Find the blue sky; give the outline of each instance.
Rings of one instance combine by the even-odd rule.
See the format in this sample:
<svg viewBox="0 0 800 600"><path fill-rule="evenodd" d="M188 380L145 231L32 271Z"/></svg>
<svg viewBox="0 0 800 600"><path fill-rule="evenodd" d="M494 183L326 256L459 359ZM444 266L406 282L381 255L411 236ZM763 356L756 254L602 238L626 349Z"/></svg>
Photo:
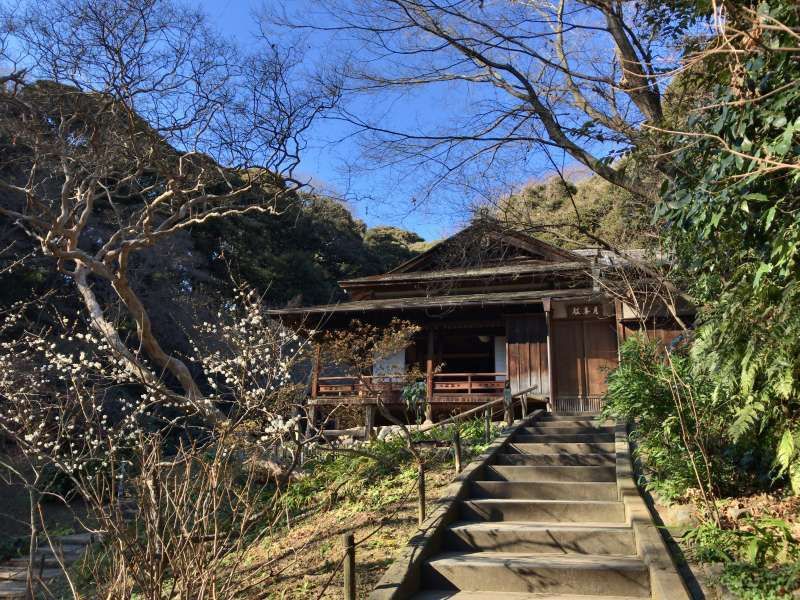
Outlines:
<svg viewBox="0 0 800 600"><path fill-rule="evenodd" d="M361 159L361 146L357 140L349 136L350 128L338 122L323 119L308 133L308 146L302 157L301 175L312 178L347 198L351 210L369 225L390 224L413 230L429 240L443 237L459 229L469 217L469 206L474 200L468 193L453 189L439 191L434 198L420 202L416 200L414 184L423 174L401 169L385 169L349 173L348 164L365 165L370 163ZM381 105L365 107L377 114L393 127L412 128L457 115L461 104L464 108L475 99L466 88L458 90L443 86L438 89L425 89ZM256 44L253 33L258 29L252 13L263 5L263 0L196 0L208 15L212 24L225 34L235 37L241 46ZM533 158L504 171L520 181L550 173L550 165ZM311 47L308 55L310 60L318 60L325 56L321 48ZM498 181L504 175L498 172Z"/></svg>

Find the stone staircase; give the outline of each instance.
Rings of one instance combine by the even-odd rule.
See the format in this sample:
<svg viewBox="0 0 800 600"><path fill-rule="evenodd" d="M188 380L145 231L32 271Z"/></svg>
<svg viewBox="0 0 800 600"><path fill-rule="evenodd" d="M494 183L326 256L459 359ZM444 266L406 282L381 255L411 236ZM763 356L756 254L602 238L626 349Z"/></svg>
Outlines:
<svg viewBox="0 0 800 600"><path fill-rule="evenodd" d="M558 599L563 600L651 598L651 570L644 561L617 480L615 427L592 416L549 415L518 429L489 464L470 482L467 496L460 501L458 520L445 529L440 551L424 562L420 576L420 591L412 597L418 600Z"/></svg>
<svg viewBox="0 0 800 600"><path fill-rule="evenodd" d="M67 567L80 559L90 544L97 540L97 535L87 533L64 535L53 539L55 550L48 546L40 547L33 559L34 594L43 585L47 585L63 576L62 565ZM27 584L28 568L30 561L28 556L10 559L0 564L0 600L29 600L31 596Z"/></svg>

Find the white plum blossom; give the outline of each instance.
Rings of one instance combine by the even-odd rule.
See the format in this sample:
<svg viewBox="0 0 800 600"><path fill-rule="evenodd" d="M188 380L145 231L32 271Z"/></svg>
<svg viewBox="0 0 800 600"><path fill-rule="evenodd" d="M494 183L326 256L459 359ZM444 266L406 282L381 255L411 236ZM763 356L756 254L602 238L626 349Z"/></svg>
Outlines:
<svg viewBox="0 0 800 600"><path fill-rule="evenodd" d="M122 463L137 450L144 437L182 425L197 415L197 399L188 400L162 382L153 382L151 378L139 377L105 340L84 321L60 319L57 327L39 331L25 330L19 315L12 310L0 317L0 431L12 438L30 459L48 463L70 476L86 477L102 471L115 478ZM266 316L260 298L251 291L239 290L212 321L199 325L191 358L198 369L206 406L222 407L234 426L242 426L250 439L265 448L284 443L297 428L300 420L293 402L293 372L308 343ZM136 358L150 368L143 355Z"/></svg>

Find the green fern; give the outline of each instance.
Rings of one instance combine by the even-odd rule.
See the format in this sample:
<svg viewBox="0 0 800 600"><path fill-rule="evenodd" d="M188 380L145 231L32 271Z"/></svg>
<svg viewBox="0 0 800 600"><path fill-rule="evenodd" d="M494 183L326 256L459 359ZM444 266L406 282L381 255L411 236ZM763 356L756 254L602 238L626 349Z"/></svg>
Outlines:
<svg viewBox="0 0 800 600"><path fill-rule="evenodd" d="M751 395L748 402L741 407L734 415L734 420L729 428L729 433L735 441L738 441L753 429L758 418L765 408L763 402L753 400Z"/></svg>

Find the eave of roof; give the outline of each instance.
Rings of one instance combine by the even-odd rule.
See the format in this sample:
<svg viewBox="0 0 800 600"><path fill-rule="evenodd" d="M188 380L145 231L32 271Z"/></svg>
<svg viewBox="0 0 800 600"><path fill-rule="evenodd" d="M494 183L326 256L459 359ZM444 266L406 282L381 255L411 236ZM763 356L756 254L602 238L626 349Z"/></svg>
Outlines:
<svg viewBox="0 0 800 600"><path fill-rule="evenodd" d="M443 247L450 244L467 235L473 230L482 229L483 233L496 239L505 239L509 241L513 240L517 246L534 252L543 251L552 255L571 262L583 261L584 257L569 250L564 249L522 232L516 231L508 227L504 227L496 218L475 222L451 236L436 243L424 252L404 262L390 270L389 274L414 272L414 268L419 264L424 262Z"/></svg>
<svg viewBox="0 0 800 600"><path fill-rule="evenodd" d="M526 264L500 265L493 267L483 267L412 272L388 273L369 276L340 281L340 285L345 288L355 286L372 284L414 281L425 281L443 279L454 279L477 278L489 276L518 275L583 270L587 268L587 262L539 263L530 262Z"/></svg>
<svg viewBox="0 0 800 600"><path fill-rule="evenodd" d="M286 309L273 309L266 312L274 316L287 315L300 316L310 314L323 314L365 312L384 310L411 310L431 308L440 308L468 306L513 305L539 302L547 298L584 298L599 295L596 291L590 288L578 288L574 289L565 289L454 295L426 297L416 297L353 301L336 304Z"/></svg>

